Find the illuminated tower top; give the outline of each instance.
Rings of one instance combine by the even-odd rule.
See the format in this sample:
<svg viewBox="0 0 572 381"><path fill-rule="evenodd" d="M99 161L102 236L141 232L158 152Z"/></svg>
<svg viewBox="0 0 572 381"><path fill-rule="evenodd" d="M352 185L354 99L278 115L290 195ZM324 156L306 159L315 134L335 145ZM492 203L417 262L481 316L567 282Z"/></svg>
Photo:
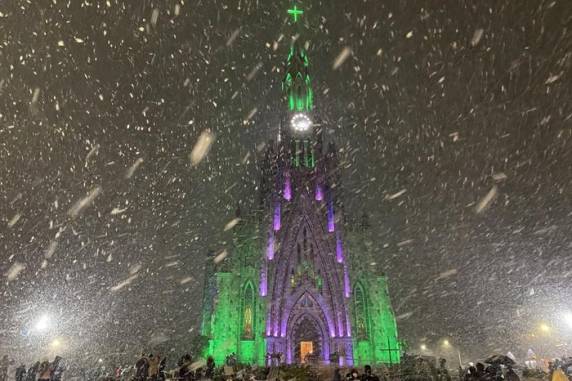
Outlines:
<svg viewBox="0 0 572 381"><path fill-rule="evenodd" d="M304 49L295 42L291 46L286 63L286 73L282 85L283 90L287 98L288 104L288 110L291 112L310 112L313 108L313 93L309 71L309 62L308 57ZM287 11L292 18L293 22L297 23L303 11L295 6Z"/></svg>
<svg viewBox="0 0 572 381"><path fill-rule="evenodd" d="M299 10L295 4L293 8L288 10L288 14L292 16L294 22L296 23L298 20L299 16L303 14L304 13L303 10L300 9Z"/></svg>

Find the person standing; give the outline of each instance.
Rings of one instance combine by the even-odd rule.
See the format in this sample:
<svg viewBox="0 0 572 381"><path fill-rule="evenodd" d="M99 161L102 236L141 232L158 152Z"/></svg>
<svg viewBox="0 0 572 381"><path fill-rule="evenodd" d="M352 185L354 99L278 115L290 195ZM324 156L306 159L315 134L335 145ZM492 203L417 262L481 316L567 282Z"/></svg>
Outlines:
<svg viewBox="0 0 572 381"><path fill-rule="evenodd" d="M39 360L38 362L34 363L28 370L26 376L26 381L36 381L36 377L39 370L40 364Z"/></svg>
<svg viewBox="0 0 572 381"><path fill-rule="evenodd" d="M207 379L213 379L214 375L215 365L214 357L210 356L207 358L206 369L207 367L205 375Z"/></svg>
<svg viewBox="0 0 572 381"><path fill-rule="evenodd" d="M166 373L165 375L166 367L166 357L162 357L159 363L159 367L158 380L161 381L165 381L166 379Z"/></svg>
<svg viewBox="0 0 572 381"><path fill-rule="evenodd" d="M52 368L47 360L45 360L40 364L38 374L39 374L38 379L38 381L51 381L52 373Z"/></svg>
<svg viewBox="0 0 572 381"><path fill-rule="evenodd" d="M446 359L442 358L439 361L439 367L437 370L437 380L440 381L451 381L451 377L447 368L446 363Z"/></svg>
<svg viewBox="0 0 572 381"><path fill-rule="evenodd" d="M26 379L26 368L24 364L21 364L17 369L16 367L15 376L15 381L25 381Z"/></svg>
<svg viewBox="0 0 572 381"><path fill-rule="evenodd" d="M334 372L333 376L332 381L342 381L342 377L340 372L340 368L336 367L334 371Z"/></svg>
<svg viewBox="0 0 572 381"><path fill-rule="evenodd" d="M146 354L142 353L140 359L136 362L135 367L136 371L135 378L136 381L146 381L148 376L149 367L149 363L148 358L144 355Z"/></svg>
<svg viewBox="0 0 572 381"><path fill-rule="evenodd" d="M61 381L63 376L63 372L65 371L65 368L62 361L63 360L60 356L56 356L51 366L52 371L51 376L51 381Z"/></svg>
<svg viewBox="0 0 572 381"><path fill-rule="evenodd" d="M148 376L151 381L157 381L157 377L158 375L160 358L157 354L157 357L150 353L148 361L149 365L148 372Z"/></svg>
<svg viewBox="0 0 572 381"><path fill-rule="evenodd" d="M520 379L516 372L513 370L512 366L509 365L505 376L505 380L508 381L520 381Z"/></svg>
<svg viewBox="0 0 572 381"><path fill-rule="evenodd" d="M566 375L560 366L559 366L555 368L552 373L551 381L567 381L568 379Z"/></svg>
<svg viewBox="0 0 572 381"><path fill-rule="evenodd" d="M4 355L0 361L0 381L7 381L8 375L8 369L12 362L10 360L8 355Z"/></svg>
<svg viewBox="0 0 572 381"><path fill-rule="evenodd" d="M347 381L359 381L360 379L358 371L355 368L351 370L346 376Z"/></svg>
<svg viewBox="0 0 572 381"><path fill-rule="evenodd" d="M116 381L120 381L122 376L122 370L121 366L117 366L116 368L115 366L114 376Z"/></svg>
<svg viewBox="0 0 572 381"><path fill-rule="evenodd" d="M370 365L365 365L364 368L364 372L362 375L361 380L364 381L380 381L378 376L372 373L372 369Z"/></svg>
<svg viewBox="0 0 572 381"><path fill-rule="evenodd" d="M189 381L192 377L192 373L190 368L192 364L192 357L190 354L186 354L179 360L178 364L179 368L178 373L178 379L182 381Z"/></svg>

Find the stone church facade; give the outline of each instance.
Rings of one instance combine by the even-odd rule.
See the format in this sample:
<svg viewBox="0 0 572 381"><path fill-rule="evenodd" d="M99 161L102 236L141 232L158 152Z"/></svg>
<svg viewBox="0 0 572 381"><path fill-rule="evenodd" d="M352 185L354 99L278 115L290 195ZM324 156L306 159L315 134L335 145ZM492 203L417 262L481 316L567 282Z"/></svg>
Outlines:
<svg viewBox="0 0 572 381"><path fill-rule="evenodd" d="M369 224L365 219L357 223L345 223L341 198L340 169L334 144L323 145L321 124L315 112L308 57L303 48L294 43L289 51L282 83L285 101L279 135L275 141L268 144L261 165L259 209L245 216L240 214L240 222L234 229L233 247L225 260L215 265L211 258L207 270L203 303L202 334L208 338L207 355L213 356L218 365L223 363L226 357L234 353L240 363L264 364L279 359L287 364L314 361L352 365L400 362L400 346L395 319L388 292L387 279L370 264L382 253L374 252L368 242Z"/></svg>

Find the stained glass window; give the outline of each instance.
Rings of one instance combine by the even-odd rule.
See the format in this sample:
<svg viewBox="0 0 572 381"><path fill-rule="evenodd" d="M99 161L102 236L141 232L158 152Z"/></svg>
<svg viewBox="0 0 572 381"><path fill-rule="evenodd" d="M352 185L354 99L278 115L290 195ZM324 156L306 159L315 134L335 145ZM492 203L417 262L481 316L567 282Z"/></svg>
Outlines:
<svg viewBox="0 0 572 381"><path fill-rule="evenodd" d="M354 289L354 310L355 318L357 333L357 338L368 338L367 317L368 319L366 299L364 291L360 284L357 284Z"/></svg>
<svg viewBox="0 0 572 381"><path fill-rule="evenodd" d="M243 337L250 339L254 337L254 332L253 328L254 322L254 292L251 283L249 283L244 287L243 304Z"/></svg>

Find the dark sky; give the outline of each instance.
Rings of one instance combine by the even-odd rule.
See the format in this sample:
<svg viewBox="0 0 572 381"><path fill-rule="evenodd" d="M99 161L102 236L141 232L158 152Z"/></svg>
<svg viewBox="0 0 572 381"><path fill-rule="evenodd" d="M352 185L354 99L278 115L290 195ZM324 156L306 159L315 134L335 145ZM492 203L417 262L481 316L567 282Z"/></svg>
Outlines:
<svg viewBox="0 0 572 381"><path fill-rule="evenodd" d="M274 136L281 107L280 82L291 33L285 11L292 2L259 0L207 1L8 1L0 4L0 236L0 353L11 351L16 358L45 355L50 342L58 336L68 357L134 352L155 347L180 354L198 325L206 253L228 248L232 232L222 232L239 202L245 211L253 206L258 178L257 161L262 145ZM336 141L342 161L345 207L349 220L369 212L373 246L388 278L401 334L415 352L423 341L433 351L445 337L468 358L508 349L521 356L530 347L544 354L559 354L558 344L572 341L572 328L564 325L561 314L570 306L572 267L572 4L569 0L531 1L493 0L488 1L308 0L297 4L306 10L301 41L308 42L319 117L326 122L328 139ZM194 167L188 158L201 133L209 128L216 138L206 159ZM46 336L25 330L46 312L56 321ZM91 193L93 200L73 216L73 206ZM552 327L551 333L539 338L538 325L544 322ZM337 57L350 50L349 57L334 69Z"/></svg>

